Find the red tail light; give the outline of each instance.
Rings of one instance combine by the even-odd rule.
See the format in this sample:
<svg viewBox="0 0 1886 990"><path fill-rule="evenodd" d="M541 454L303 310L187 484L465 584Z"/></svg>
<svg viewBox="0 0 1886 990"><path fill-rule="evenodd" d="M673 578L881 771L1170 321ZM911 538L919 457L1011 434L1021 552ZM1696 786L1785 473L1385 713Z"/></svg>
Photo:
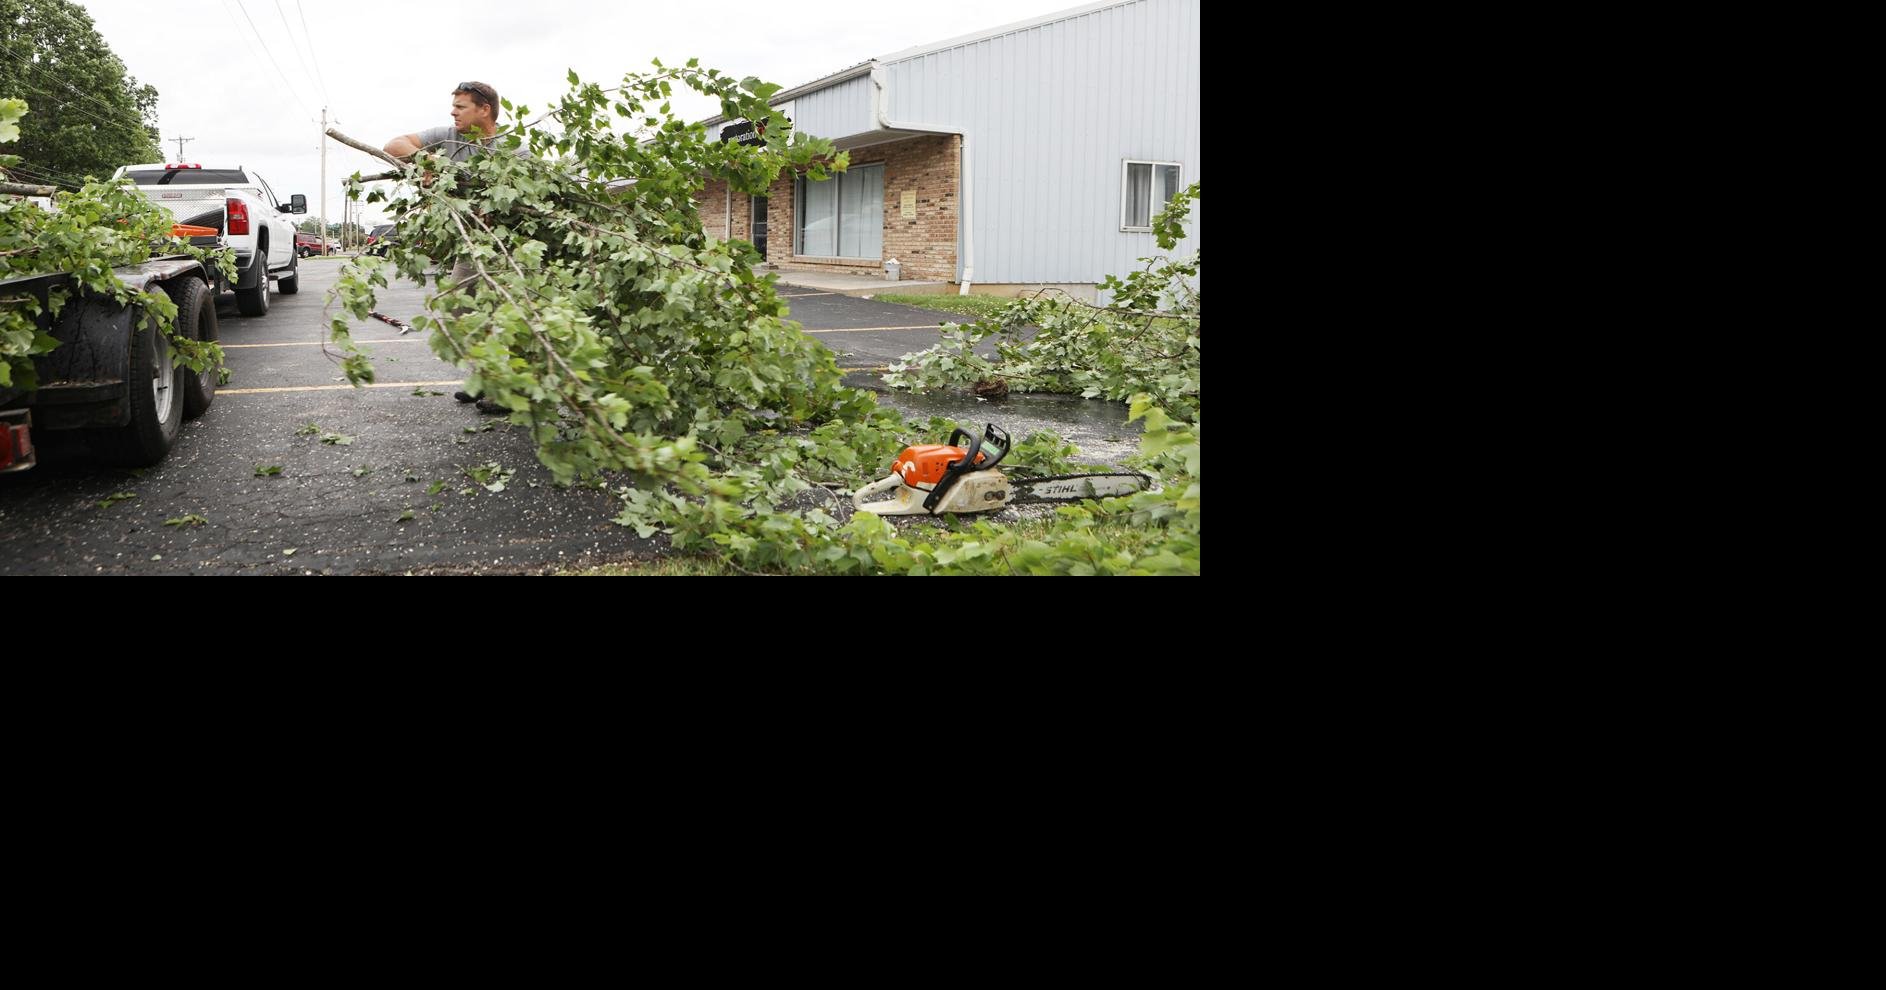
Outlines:
<svg viewBox="0 0 1886 990"><path fill-rule="evenodd" d="M245 203L236 198L230 198L226 200L227 222L227 233L231 235L246 235L250 233L249 217Z"/></svg>
<svg viewBox="0 0 1886 990"><path fill-rule="evenodd" d="M0 422L0 471L24 470L33 466L36 462L30 430L30 413L19 418L17 425L13 422Z"/></svg>

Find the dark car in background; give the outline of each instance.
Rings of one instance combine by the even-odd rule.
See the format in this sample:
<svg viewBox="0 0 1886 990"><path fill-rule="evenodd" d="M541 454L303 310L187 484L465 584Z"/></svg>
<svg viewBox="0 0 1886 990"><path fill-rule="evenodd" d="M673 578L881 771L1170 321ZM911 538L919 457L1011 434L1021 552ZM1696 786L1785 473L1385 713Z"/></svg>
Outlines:
<svg viewBox="0 0 1886 990"><path fill-rule="evenodd" d="M395 231L395 224L388 223L376 225L370 229L366 237L364 253L377 256L384 256Z"/></svg>

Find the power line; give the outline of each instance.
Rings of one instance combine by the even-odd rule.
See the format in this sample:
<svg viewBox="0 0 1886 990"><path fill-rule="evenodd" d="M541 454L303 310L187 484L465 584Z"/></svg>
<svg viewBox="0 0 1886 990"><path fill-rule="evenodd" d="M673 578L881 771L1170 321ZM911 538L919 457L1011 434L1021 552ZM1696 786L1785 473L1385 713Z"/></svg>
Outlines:
<svg viewBox="0 0 1886 990"><path fill-rule="evenodd" d="M113 106L94 96L85 92L62 79L55 79L62 85L73 92L77 96L113 113L123 112L123 108ZM0 53L6 54L24 67L42 72L50 72L50 68L45 64L17 54L0 46Z"/></svg>
<svg viewBox="0 0 1886 990"><path fill-rule="evenodd" d="M274 0L274 5L284 26L285 34L290 42L291 49L306 76L313 82L314 75L309 72L307 63L301 57L300 47L295 44L292 28L287 22L279 0ZM324 103L326 100L326 92L324 86L320 86Z"/></svg>
<svg viewBox="0 0 1886 990"><path fill-rule="evenodd" d="M242 13L244 19L249 25L262 51L276 71L292 99L302 108L309 122L313 122L314 115L301 100L277 62L248 14L241 0L233 0L237 9Z"/></svg>
<svg viewBox="0 0 1886 990"><path fill-rule="evenodd" d="M6 169L7 171L32 180L37 183L66 186L77 188L83 185L83 179L54 171L42 166L29 166L22 164L17 164Z"/></svg>
<svg viewBox="0 0 1886 990"><path fill-rule="evenodd" d="M328 102L324 80L321 76L321 71L319 65L319 58L314 45L312 35L308 28L300 0L296 0L297 11L303 27L304 35L317 76L320 80L324 102Z"/></svg>
<svg viewBox="0 0 1886 990"><path fill-rule="evenodd" d="M76 189L82 187L83 181L74 177L65 177L39 173L16 166L9 171L36 184L62 186Z"/></svg>
<svg viewBox="0 0 1886 990"><path fill-rule="evenodd" d="M89 100L113 115L128 113L125 108L112 106L86 93L64 80L50 79L72 92L77 97ZM45 73L51 71L39 63L27 59L4 48L0 48L0 54L5 54L24 68L34 70L34 77L42 82L49 80ZM58 100L62 109L70 109L86 112L83 106L72 104L69 97L60 96L46 90L34 87L36 91L51 99ZM143 119L134 115L130 118L118 117L119 122L129 121L140 127L145 126ZM87 112L87 116L102 123L112 122ZM32 86L23 72L19 80L21 85Z"/></svg>
<svg viewBox="0 0 1886 990"><path fill-rule="evenodd" d="M143 121L123 117L113 120L104 118L71 101L71 97L64 97L40 88L22 76L18 81L20 85L54 102L54 108L62 112L67 111L75 112L97 123L110 127L121 127L128 122L141 130L145 125Z"/></svg>

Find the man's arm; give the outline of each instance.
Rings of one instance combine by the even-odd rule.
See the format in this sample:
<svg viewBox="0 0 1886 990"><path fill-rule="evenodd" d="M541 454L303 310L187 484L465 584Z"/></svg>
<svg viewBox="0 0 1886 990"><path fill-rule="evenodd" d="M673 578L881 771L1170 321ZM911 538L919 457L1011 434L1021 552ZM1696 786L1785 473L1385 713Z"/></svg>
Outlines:
<svg viewBox="0 0 1886 990"><path fill-rule="evenodd" d="M403 161L410 160L411 156L423 146L419 133L414 133L393 138L385 145L383 150L390 155Z"/></svg>

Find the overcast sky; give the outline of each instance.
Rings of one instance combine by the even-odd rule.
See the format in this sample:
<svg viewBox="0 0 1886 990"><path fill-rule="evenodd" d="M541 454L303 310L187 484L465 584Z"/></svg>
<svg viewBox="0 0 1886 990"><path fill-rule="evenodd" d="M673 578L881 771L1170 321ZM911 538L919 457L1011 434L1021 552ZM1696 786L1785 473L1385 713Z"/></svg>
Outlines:
<svg viewBox="0 0 1886 990"><path fill-rule="evenodd" d="M396 135L449 124L450 89L463 80L494 84L502 97L540 112L565 90L567 69L608 87L628 71L647 71L654 57L673 67L697 56L704 67L793 87L878 56L1079 6L1081 0L953 0L946 4L791 4L770 0L699 0L688 2L629 0L607 7L598 0L402 0L381 3L326 0L78 0L132 76L159 89L159 122L167 161L177 161L177 136L188 137L181 160L219 166L245 166L261 172L279 196L308 195L311 215L320 212L320 112L325 105L331 125L377 147ZM363 154L328 140L328 216L341 218L341 179L355 171L376 172L385 166ZM689 119L703 119L719 109L688 90L689 103L677 87L675 109ZM384 219L368 206L368 221Z"/></svg>

